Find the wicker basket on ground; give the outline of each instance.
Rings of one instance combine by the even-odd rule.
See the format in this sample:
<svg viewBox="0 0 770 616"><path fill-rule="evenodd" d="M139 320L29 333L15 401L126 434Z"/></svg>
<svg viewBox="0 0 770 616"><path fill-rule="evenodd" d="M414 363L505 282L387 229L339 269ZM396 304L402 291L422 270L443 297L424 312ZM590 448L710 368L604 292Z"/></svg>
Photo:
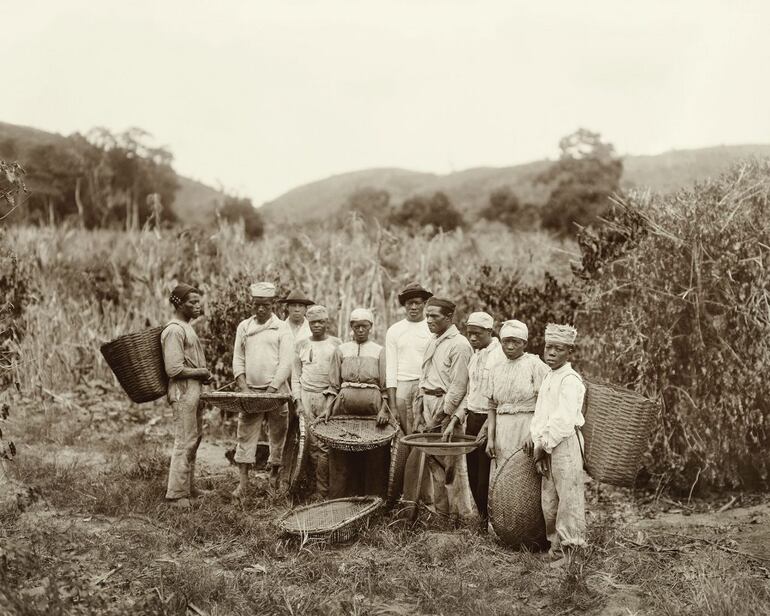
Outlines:
<svg viewBox="0 0 770 616"><path fill-rule="evenodd" d="M593 479L613 485L625 487L632 486L641 465L642 457L648 446L652 428L658 409L657 404L635 392L605 384L587 383L585 406L585 424L582 429L584 440L586 469Z"/></svg>
<svg viewBox="0 0 770 616"><path fill-rule="evenodd" d="M290 393L270 393L257 391L245 392L231 392L217 391L202 394L200 399L227 413L238 413L255 414L264 413L279 409L291 399Z"/></svg>
<svg viewBox="0 0 770 616"><path fill-rule="evenodd" d="M383 499L375 496L362 496L341 498L299 507L286 513L278 522L279 526L284 533L305 539L332 543L348 541L355 537L362 528L367 525L370 518L383 504Z"/></svg>
<svg viewBox="0 0 770 616"><path fill-rule="evenodd" d="M496 473L491 483L488 507L490 521L495 532L502 542L511 547L518 548L522 547L532 550L541 549L546 546L545 526L541 504L541 477L537 472L534 462L521 448L502 463Z"/></svg>
<svg viewBox="0 0 770 616"><path fill-rule="evenodd" d="M310 424L310 429L313 435L333 449L344 451L366 451L389 444L398 432L398 425L392 421L382 427L377 425L375 416L337 415L325 420L318 418Z"/></svg>
<svg viewBox="0 0 770 616"><path fill-rule="evenodd" d="M150 402L166 395L168 387L168 378L165 371L160 337L163 327L154 327L149 329L121 336L101 346L100 350L106 361L130 399L137 403Z"/></svg>

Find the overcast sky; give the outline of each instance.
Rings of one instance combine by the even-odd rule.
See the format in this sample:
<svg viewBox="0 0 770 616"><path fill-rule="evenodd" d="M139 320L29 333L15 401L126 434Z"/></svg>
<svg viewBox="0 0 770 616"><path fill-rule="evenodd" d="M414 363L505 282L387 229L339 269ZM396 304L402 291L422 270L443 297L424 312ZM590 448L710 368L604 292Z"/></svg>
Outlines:
<svg viewBox="0 0 770 616"><path fill-rule="evenodd" d="M622 153L641 154L708 145L770 142L770 2L763 0L528 1L416 0L222 0L214 1L0 0L0 120L67 134L100 125L116 130L139 125L174 152L176 171L248 197L258 205L300 184L342 172L371 167L400 167L441 173L477 166L503 166L557 155L558 139L581 126L601 132Z"/></svg>

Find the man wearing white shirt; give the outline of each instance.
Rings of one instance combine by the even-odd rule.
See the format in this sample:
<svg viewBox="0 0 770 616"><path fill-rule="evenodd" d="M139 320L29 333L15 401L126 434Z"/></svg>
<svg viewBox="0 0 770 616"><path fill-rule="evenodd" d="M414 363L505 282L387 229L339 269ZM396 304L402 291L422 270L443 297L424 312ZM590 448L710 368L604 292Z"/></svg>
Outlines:
<svg viewBox="0 0 770 616"><path fill-rule="evenodd" d="M418 393L424 353L432 337L424 313L426 300L433 294L418 283L409 283L398 296L399 303L405 308L406 318L392 325L386 333L386 382L389 404L405 434L413 433L416 422L413 411L414 396Z"/></svg>

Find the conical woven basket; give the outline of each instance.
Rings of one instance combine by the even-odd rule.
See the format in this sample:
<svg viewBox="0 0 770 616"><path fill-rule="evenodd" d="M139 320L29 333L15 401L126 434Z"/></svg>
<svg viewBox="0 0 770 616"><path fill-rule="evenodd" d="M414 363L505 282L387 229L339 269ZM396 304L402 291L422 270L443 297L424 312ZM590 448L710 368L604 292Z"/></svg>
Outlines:
<svg viewBox="0 0 770 616"><path fill-rule="evenodd" d="M333 543L347 541L353 538L368 521L371 515L377 511L383 504L383 499L375 496L364 496L360 497L346 497L313 504L297 508L288 512L277 523L284 533L302 538Z"/></svg>
<svg viewBox="0 0 770 616"><path fill-rule="evenodd" d="M137 403L150 402L166 395L168 387L168 378L165 371L160 337L163 327L154 327L149 329L121 336L101 346L100 350L106 361L130 399Z"/></svg>
<svg viewBox="0 0 770 616"><path fill-rule="evenodd" d="M585 424L581 429L584 439L586 470L594 480L622 487L632 486L641 465L642 457L648 446L651 432L658 410L657 404L635 392L614 386L594 383L586 383Z"/></svg>
<svg viewBox="0 0 770 616"><path fill-rule="evenodd" d="M534 462L521 448L502 463L491 482L488 509L491 524L495 532L502 542L513 548L541 549L546 545L545 526L541 504L541 476L537 473Z"/></svg>

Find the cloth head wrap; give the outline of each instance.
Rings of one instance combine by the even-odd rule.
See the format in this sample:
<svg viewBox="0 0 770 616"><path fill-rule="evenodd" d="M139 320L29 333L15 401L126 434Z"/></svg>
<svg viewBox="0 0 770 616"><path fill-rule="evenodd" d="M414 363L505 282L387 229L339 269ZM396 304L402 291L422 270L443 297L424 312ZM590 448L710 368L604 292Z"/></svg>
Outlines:
<svg viewBox="0 0 770 616"><path fill-rule="evenodd" d="M569 325L562 325L550 323L546 325L545 334L545 342L548 343L550 342L559 344L574 345L577 335L577 330L573 327Z"/></svg>
<svg viewBox="0 0 770 616"><path fill-rule="evenodd" d="M276 288L274 284L269 282L258 282L250 285L250 292L252 297L259 298L274 298L276 295Z"/></svg>
<svg viewBox="0 0 770 616"><path fill-rule="evenodd" d="M447 299L434 296L428 299L425 306L438 306L442 308L447 312L454 313L456 306L453 302Z"/></svg>
<svg viewBox="0 0 770 616"><path fill-rule="evenodd" d="M374 317L372 311L368 309L362 308L356 308L351 312L349 322L360 321L367 321L373 324Z"/></svg>
<svg viewBox="0 0 770 616"><path fill-rule="evenodd" d="M329 319L328 311L326 307L322 305L314 305L307 308L305 316L308 321L316 321L325 319Z"/></svg>
<svg viewBox="0 0 770 616"><path fill-rule="evenodd" d="M511 337L520 339L526 341L528 340L528 327L522 322L518 320L509 320L504 322L500 330L499 335L501 339Z"/></svg>
<svg viewBox="0 0 770 616"><path fill-rule="evenodd" d="M202 294L200 290L187 284L182 283L174 287L169 298L171 304L176 307L180 306L185 302L187 297L192 293Z"/></svg>
<svg viewBox="0 0 770 616"><path fill-rule="evenodd" d="M494 320L492 316L485 312L474 312L469 315L466 324L468 326L475 326L487 329L492 329L494 325Z"/></svg>

